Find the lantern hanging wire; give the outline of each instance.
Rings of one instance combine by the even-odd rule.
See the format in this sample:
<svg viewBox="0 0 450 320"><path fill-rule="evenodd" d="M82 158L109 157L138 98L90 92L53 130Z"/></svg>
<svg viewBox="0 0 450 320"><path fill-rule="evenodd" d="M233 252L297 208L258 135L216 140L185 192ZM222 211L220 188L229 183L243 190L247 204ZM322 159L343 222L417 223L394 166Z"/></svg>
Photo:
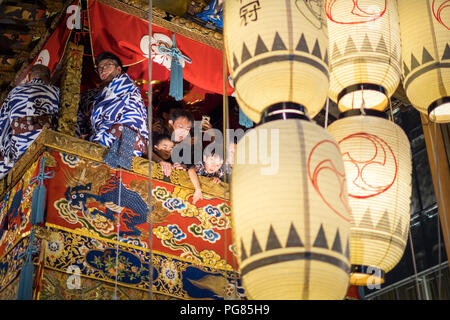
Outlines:
<svg viewBox="0 0 450 320"><path fill-rule="evenodd" d="M148 143L148 155L149 159L148 164L148 179L149 183L148 188L148 219L149 231L148 235L149 255L149 277L149 283L148 300L153 300L153 251L152 253L153 246L152 237L153 233L152 228L153 215L152 196L152 169L151 162L152 138L152 134L149 134ZM152 118L153 114L152 103L152 74L151 41L148 42L148 50L149 54L148 63L148 75L149 79L148 92L148 128L152 128ZM149 36L151 40L152 34L152 11L153 1L149 0L149 10L148 14L149 30Z"/></svg>

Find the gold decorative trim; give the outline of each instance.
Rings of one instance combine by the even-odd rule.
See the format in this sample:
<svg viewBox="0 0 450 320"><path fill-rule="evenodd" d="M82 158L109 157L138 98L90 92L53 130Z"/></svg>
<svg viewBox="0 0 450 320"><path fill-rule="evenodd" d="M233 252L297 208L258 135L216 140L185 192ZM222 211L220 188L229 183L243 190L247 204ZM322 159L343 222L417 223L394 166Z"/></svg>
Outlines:
<svg viewBox="0 0 450 320"><path fill-rule="evenodd" d="M69 42L66 49L65 54L63 58L64 72L61 82L61 98L59 110L58 131L71 135L75 135L77 119L77 114L80 96L80 89L82 74L82 65L84 49L83 45L77 45L71 42Z"/></svg>
<svg viewBox="0 0 450 320"><path fill-rule="evenodd" d="M0 196L2 196L14 186L21 178L25 172L40 155L45 151L50 151L54 150L97 162L102 162L109 149L99 144L80 139L69 135L44 128L42 132L25 153L18 161L0 185ZM164 177L160 165L151 161L152 169L152 179L179 186L190 189L194 188L186 171L178 170L172 170L170 177ZM199 179L202 189L203 194L229 201L229 188L228 184L222 182L218 184L214 183L211 178L204 177L200 176ZM149 160L138 157L133 157L131 170L125 170L148 178L149 168Z"/></svg>
<svg viewBox="0 0 450 320"><path fill-rule="evenodd" d="M47 41L53 33L59 24L65 17L66 12L68 7L72 4L73 0L67 0L64 4L63 9L59 12L57 17L53 21L51 25L47 30L44 36L40 38L38 44L34 47L30 53L28 62L23 63L19 70L16 74L13 85L17 85L17 82L33 61L34 59L41 50Z"/></svg>
<svg viewBox="0 0 450 320"><path fill-rule="evenodd" d="M57 151L67 153L98 162L102 162L107 153L108 149L104 146L99 144L83 140L72 136L57 132L48 130L45 139L45 144L48 148L53 149Z"/></svg>
<svg viewBox="0 0 450 320"><path fill-rule="evenodd" d="M117 244L117 241L106 239L88 232L82 230L78 230L72 229L57 225L49 223L44 223L48 230L44 232L41 230L41 235L45 234L48 238L52 232L58 232L58 230L97 240L111 244L114 248ZM131 244L121 242L118 244L122 247L125 247L135 249L147 253L151 252L168 258L175 259L187 263L191 263L193 262L185 258L174 255L156 250L143 247L136 246ZM212 266L207 264L199 263L195 263L196 265L213 269L220 271L225 271L238 272L230 267L216 266ZM47 240L43 236L41 239ZM225 265L230 266L228 263ZM51 229L57 229L55 231ZM28 231L27 235L30 233ZM25 236L21 237L24 238Z"/></svg>

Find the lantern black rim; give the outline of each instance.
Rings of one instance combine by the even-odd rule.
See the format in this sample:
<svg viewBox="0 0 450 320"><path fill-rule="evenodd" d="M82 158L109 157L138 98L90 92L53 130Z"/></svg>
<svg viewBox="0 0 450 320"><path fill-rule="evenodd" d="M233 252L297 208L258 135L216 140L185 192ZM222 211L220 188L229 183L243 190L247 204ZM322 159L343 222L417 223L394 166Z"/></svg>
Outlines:
<svg viewBox="0 0 450 320"><path fill-rule="evenodd" d="M349 117L362 115L379 117L385 119L389 119L388 115L384 112L372 109L363 109L363 111L360 109L352 109L347 111L346 111L339 114L339 119Z"/></svg>
<svg viewBox="0 0 450 320"><path fill-rule="evenodd" d="M337 99L339 105L340 100L346 95L353 92L361 90L370 90L380 92L384 94L387 98L387 90L383 87L382 86L370 83L360 83L362 84L357 84L349 86L345 88L339 93Z"/></svg>
<svg viewBox="0 0 450 320"><path fill-rule="evenodd" d="M374 266L360 265L353 265L352 263L351 268L351 273L356 273L361 274L368 275L380 278L383 282L385 275L385 271L379 268Z"/></svg>
<svg viewBox="0 0 450 320"><path fill-rule="evenodd" d="M276 120L298 119L305 120L310 120L306 114L306 110L304 106L300 104L292 102L281 102L272 105L266 108L263 113L261 119L260 124L261 124Z"/></svg>
<svg viewBox="0 0 450 320"><path fill-rule="evenodd" d="M437 108L443 104L448 103L450 102L450 96L446 96L438 99L432 103L430 105L428 108L428 116Z"/></svg>

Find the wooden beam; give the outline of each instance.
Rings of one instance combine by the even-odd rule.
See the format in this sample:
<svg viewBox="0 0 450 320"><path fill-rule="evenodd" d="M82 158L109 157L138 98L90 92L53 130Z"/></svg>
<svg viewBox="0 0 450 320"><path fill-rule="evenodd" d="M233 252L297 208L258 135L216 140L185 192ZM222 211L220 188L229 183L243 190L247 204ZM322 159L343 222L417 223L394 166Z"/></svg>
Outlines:
<svg viewBox="0 0 450 320"><path fill-rule="evenodd" d="M450 257L450 164L448 156L446 152L446 147L444 141L443 134L448 135L450 134L449 129L443 130L441 128L442 126L429 121L427 117L423 114L421 114L421 119L427 150L429 162L433 180L434 189L439 209L439 214L443 238L444 239L447 257Z"/></svg>

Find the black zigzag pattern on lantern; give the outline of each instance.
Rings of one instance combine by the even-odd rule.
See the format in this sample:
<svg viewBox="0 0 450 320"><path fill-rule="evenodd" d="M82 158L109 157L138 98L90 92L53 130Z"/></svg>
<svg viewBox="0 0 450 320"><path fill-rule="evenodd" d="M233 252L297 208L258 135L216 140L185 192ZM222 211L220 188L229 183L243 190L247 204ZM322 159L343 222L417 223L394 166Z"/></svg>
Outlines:
<svg viewBox="0 0 450 320"><path fill-rule="evenodd" d="M449 44L447 43L444 49L444 51L441 57L436 59L424 46L422 50L422 55L420 61L411 51L410 64L406 65L408 61L403 61L403 74L404 78L408 77L404 82L404 86L405 90L407 90L412 81L422 75L426 73L443 67L448 69L450 66L450 48Z"/></svg>
<svg viewBox="0 0 450 320"><path fill-rule="evenodd" d="M344 259L338 257L320 250L305 251L301 250L297 251L279 251L272 254L264 254L278 249L289 248L304 248L304 244L292 222L289 229L287 240L285 244L281 242L272 225L270 225L268 234L264 247L253 230L249 251L245 248L242 237L240 241L242 266L241 269L241 274L244 275L253 270L276 263L280 263L298 260L305 260L316 261L330 264L348 273L350 270L349 262ZM348 261L350 251L349 238L344 245L338 228L332 242L327 239L323 225L321 225L313 242L311 249L324 249L332 251L345 256ZM250 263L245 263L250 257L255 257Z"/></svg>
<svg viewBox="0 0 450 320"><path fill-rule="evenodd" d="M333 47L331 54L332 59L336 60L344 56L350 55L356 52L360 53L376 53L389 54L388 47L384 38L382 35L375 46L371 42L369 37L366 33L359 49L350 35L345 42L345 46L342 53L339 49L335 41ZM393 45L392 50L390 56L395 58L395 60L400 61L401 58L397 46Z"/></svg>
<svg viewBox="0 0 450 320"><path fill-rule="evenodd" d="M394 228L395 232L395 235L401 238L407 238L408 234L408 228L403 228L403 223L400 216L395 228L391 225L393 224L389 221L392 219L391 215L386 209L379 221L375 225L370 208L367 208L365 213L359 224L356 225L357 228L364 229L370 229L384 232L391 233Z"/></svg>
<svg viewBox="0 0 450 320"><path fill-rule="evenodd" d="M406 77L411 72L415 70L415 69L431 62L437 63L438 61L432 55L425 47L424 48L423 46L421 59L418 59L412 52L411 54L409 67L405 62L404 60L403 65L403 75ZM448 43L447 43L444 49L444 51L440 59L440 61L449 60L450 58L450 47ZM431 70L435 68L426 67ZM425 71L429 71L428 69Z"/></svg>
<svg viewBox="0 0 450 320"><path fill-rule="evenodd" d="M244 63L251 58L265 53L277 51L282 51L289 50L279 33L276 31L271 45L267 45L259 34L257 38L256 44L253 57L249 48L246 43L243 43L241 52L237 54L235 52L232 54L233 58L233 69L236 70L240 65ZM326 64L328 64L328 51L326 48L323 55L320 46L317 38L315 42L311 52L305 38L305 35L302 33L295 50L303 52L314 55L321 60ZM239 60L235 57L240 57L240 62Z"/></svg>
<svg viewBox="0 0 450 320"><path fill-rule="evenodd" d="M269 251L271 250L287 248L303 248L304 244L292 222L289 229L287 240L284 245L280 241L272 225L270 226L267 238L264 247L258 239L255 231L253 231L250 246L249 252L245 247L242 238L240 242L241 250L241 260L243 261L254 255ZM313 242L312 247L317 248L330 249L338 253L348 256L348 246L349 248L348 240L344 247L338 228L332 243L329 242L324 231L323 225L321 225Z"/></svg>
<svg viewBox="0 0 450 320"><path fill-rule="evenodd" d="M384 241L400 248L404 248L404 242L408 239L409 223L404 224L400 216L398 216L398 221L389 221L393 218L386 209L379 221L375 224L370 208L368 207L359 223L354 223L352 230L354 238ZM377 231L375 232L369 232L369 230Z"/></svg>

